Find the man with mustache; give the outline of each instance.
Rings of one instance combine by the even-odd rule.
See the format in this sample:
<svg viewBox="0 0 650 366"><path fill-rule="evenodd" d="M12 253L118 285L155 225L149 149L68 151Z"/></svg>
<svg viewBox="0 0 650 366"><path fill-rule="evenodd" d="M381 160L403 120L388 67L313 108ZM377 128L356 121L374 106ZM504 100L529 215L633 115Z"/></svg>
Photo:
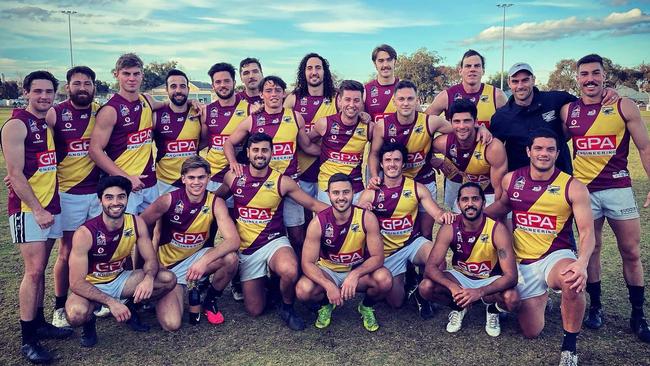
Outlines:
<svg viewBox="0 0 650 366"><path fill-rule="evenodd" d="M512 235L504 225L486 216L483 212L485 205L485 195L480 185L474 182L465 182L457 192L457 205L462 215L450 225L445 225L438 231L433 249L426 263L425 277L419 285L419 291L422 297L432 301L438 301L452 308L446 330L451 333L459 331L462 326L462 321L470 305L481 300L486 306L486 332L493 337L500 335L499 311L514 311L518 307L519 297L516 289L517 281L517 268L512 243ZM440 266L445 260L448 249L452 251L452 269L441 271Z"/></svg>
<svg viewBox="0 0 650 366"><path fill-rule="evenodd" d="M218 196L225 197L232 194L234 198L234 208L237 230L241 239L239 258L241 278L245 308L250 315L259 316L265 308L265 278L269 272L280 276L279 285L282 299L279 309L279 315L291 330L304 330L304 322L293 308L295 297L295 285L298 280L299 267L296 255L285 235L285 228L283 224L283 211L289 208L282 202L287 196L295 200L301 213L303 207L313 212L320 212L329 206L312 198L303 191L293 179L270 166L275 149L272 137L262 132L255 132L248 138L246 152L250 163L243 167L240 174L236 174L234 170L227 172L224 178L224 183L216 192ZM272 100L281 107L281 101L276 100L281 94L281 90L266 91L270 84L266 83L263 88L265 106ZM275 97L269 98L272 93Z"/></svg>
<svg viewBox="0 0 650 366"><path fill-rule="evenodd" d="M254 105L254 104L261 105L263 104L259 82L264 78L260 61L258 59L247 57L240 62L239 69L240 77L244 86L244 90L236 94L240 97L244 98L249 104Z"/></svg>
<svg viewBox="0 0 650 366"><path fill-rule="evenodd" d="M185 73L179 70L173 69L166 74L166 87L170 103L165 106L154 111L153 116L153 124L154 128L153 135L157 150L156 163L156 171L158 191L160 196L183 187L180 170L184 161L189 157L197 154L201 129L201 124L199 120L193 117L196 113L192 111L188 102L189 82Z"/></svg>
<svg viewBox="0 0 650 366"><path fill-rule="evenodd" d="M545 322L544 318L549 288L561 292L562 325L564 329L560 365L577 365L576 343L581 328L586 302L584 292L587 280L587 266L595 245L593 218L588 190L582 183L559 169L555 164L558 157L560 140L551 129L541 128L531 132L526 149L530 164L507 174L502 181L503 194L500 199L485 209L488 217L501 218L511 210L514 230L514 250L518 262L519 280L517 288L521 300L518 315L519 322L524 338L535 338L542 332ZM577 259L572 240L574 218L579 234Z"/></svg>
<svg viewBox="0 0 650 366"><path fill-rule="evenodd" d="M614 105L604 105L602 96L606 78L602 56L590 54L577 61L577 82L581 89L580 99L562 107L561 113L565 134L572 138L574 177L586 185L590 193L596 236L596 246L589 262L587 292L590 296L590 306L587 318L584 323L588 328L597 329L603 325L600 282L601 276L600 256L602 245L602 229L606 218L616 238L623 265L623 272L632 308L630 324L632 330L642 342L650 343L650 329L644 315L644 272L640 256L640 234L641 230L639 212L633 193L627 158L631 138L637 148L646 174L650 177L650 141L646 126L642 119L637 105L629 98L622 98ZM643 208L650 207L650 193L647 193Z"/></svg>
<svg viewBox="0 0 650 366"><path fill-rule="evenodd" d="M396 84L399 80L395 75L395 65L397 58L397 54L394 48L387 44L383 44L378 46L372 51L371 58L377 73L377 78L371 81L364 86L365 90L364 97L365 111L370 114L372 121L376 122L382 119L388 114L394 113L396 109L395 103L391 103Z"/></svg>
<svg viewBox="0 0 650 366"><path fill-rule="evenodd" d="M66 338L72 334L71 329L60 329L45 321L43 306L45 283L45 272L52 247L56 239L62 236L60 200L57 179L57 159L52 131L45 118L52 105L59 81L48 71L34 71L26 76L23 82L24 95L28 101L27 109L16 109L11 117L0 129L1 145L7 169L8 181L11 186L7 198L9 225L13 243L17 244L23 261L24 272L18 293L21 334L21 354L29 361L35 363L47 363L53 359L52 354L38 343L40 338Z"/></svg>
<svg viewBox="0 0 650 366"><path fill-rule="evenodd" d="M459 99L466 99L475 104L477 108L477 113L476 122L478 126L484 125L489 128L490 119L497 109L506 104L507 98L503 91L489 84L482 83L481 80L485 72L485 59L480 53L472 49L470 49L463 54L458 70L461 77L461 83L452 86L437 95L432 103L427 109L425 113L432 115L439 115L444 111L446 119L451 120L451 116L449 111L453 102ZM455 190L453 199L455 200Z"/></svg>
<svg viewBox="0 0 650 366"><path fill-rule="evenodd" d="M46 116L46 120L52 127L57 156L57 174L61 204L62 225L63 235L59 243L57 260L54 266L55 308L52 324L58 327L65 327L69 326L65 316L65 304L69 287L68 276L68 257L71 249L73 232L87 220L98 215L102 210L95 193L99 175L99 169L88 155L90 136L95 124L95 117L100 104L93 102L95 91L95 72L86 66L75 66L66 73L66 90L70 98L50 109Z"/></svg>
<svg viewBox="0 0 650 366"><path fill-rule="evenodd" d="M342 306L344 302L352 299L358 291L365 291L366 295L358 307L358 311L362 316L364 329L373 332L379 329L372 306L389 292L392 282L390 274L386 268L382 267L383 259L382 244L377 219L371 212L352 205L353 195L352 181L348 175L338 172L328 179L327 193L332 206L320 212L312 219L307 231L301 262L304 274L296 286L296 296L302 301L317 301L321 305L315 325L319 329L325 328L330 324L332 312L336 306Z"/></svg>

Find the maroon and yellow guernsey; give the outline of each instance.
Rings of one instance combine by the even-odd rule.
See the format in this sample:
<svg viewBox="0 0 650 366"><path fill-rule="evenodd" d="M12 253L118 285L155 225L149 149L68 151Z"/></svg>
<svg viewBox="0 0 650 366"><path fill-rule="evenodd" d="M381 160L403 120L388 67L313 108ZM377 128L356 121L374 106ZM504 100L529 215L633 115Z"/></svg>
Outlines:
<svg viewBox="0 0 650 366"><path fill-rule="evenodd" d="M467 99L476 105L477 109L477 116L476 120L477 126L483 125L488 129L492 115L496 112L496 88L489 84L481 83L480 89L475 93L466 93L462 84L455 85L446 90L448 97L448 105L445 114L446 118L450 121L451 117L448 113L454 101L460 99Z"/></svg>
<svg viewBox="0 0 650 366"><path fill-rule="evenodd" d="M388 142L401 144L407 148L408 154L403 173L407 177L415 179L418 183L427 184L435 181L435 172L430 164L431 156L432 137L433 133L429 129L427 121L428 116L418 111L415 120L409 124L403 125L399 123L396 112L384 117L384 124L383 139Z"/></svg>
<svg viewBox="0 0 650 366"><path fill-rule="evenodd" d="M210 229L213 222L213 207L215 196L213 192L206 192L203 199L196 203L190 201L185 189L180 189L171 192L171 204L169 208L162 216L162 222L166 224L162 226L158 254L159 262L166 268L171 268L204 247L210 235Z"/></svg>
<svg viewBox="0 0 650 366"><path fill-rule="evenodd" d="M555 167L553 174L550 179L541 181L533 180L530 175L530 167L523 167L514 171L507 192L512 210L512 219L514 231L514 251L519 262L523 264L529 264L545 257L556 250L565 249L573 249L570 238L572 236L573 214L568 197L568 189L573 178Z"/></svg>
<svg viewBox="0 0 650 366"><path fill-rule="evenodd" d="M156 184L156 177L153 152L152 126L152 108L144 95L139 95L138 100L130 102L117 93L101 108L111 107L115 109L117 114L117 119L108 143L105 148L105 152L118 167L131 176L147 176L141 179L146 189Z"/></svg>
<svg viewBox="0 0 650 366"><path fill-rule="evenodd" d="M212 174L211 181L222 183L225 174L229 169L229 164L226 158L223 147L225 142L243 120L249 116L249 112L250 106L249 102L238 93L235 99L235 103L231 106L223 107L218 100L210 104L206 108L206 122L208 130L208 136L209 146L206 156L206 160L210 163Z"/></svg>
<svg viewBox="0 0 650 366"><path fill-rule="evenodd" d="M88 253L88 268L86 278L87 281L93 284L99 284L108 283L116 279L124 270L124 264L130 256L137 241L137 224L134 216L130 214L125 213L122 227L110 232L106 227L103 220L103 214L89 220L83 224L90 232L92 239L92 245Z"/></svg>
<svg viewBox="0 0 650 366"><path fill-rule="evenodd" d="M452 260L452 265L455 270L473 279L484 279L492 276L502 274L498 263L497 250L494 244L494 230L498 223L483 214L481 224L478 230L474 231L469 231L465 229L463 220L459 218L452 223L453 237L449 247L453 253Z"/></svg>
<svg viewBox="0 0 650 366"><path fill-rule="evenodd" d="M188 107L187 111L179 113L174 112L168 105L155 111L156 123L154 137L157 149L156 162L156 173L157 179L165 183L178 187L182 187L181 176L181 167L184 161L189 157L197 154L201 129L200 120L188 118L196 113L192 109Z"/></svg>
<svg viewBox="0 0 650 366"><path fill-rule="evenodd" d="M445 163L450 173L446 174L447 179L457 183L473 182L479 184L483 189L486 194L493 194L494 190L490 181L490 164L487 160L486 155L486 150L487 146L480 142L473 141L472 146L468 149L463 149L457 140L456 134L447 134L447 141L445 149Z"/></svg>
<svg viewBox="0 0 650 366"><path fill-rule="evenodd" d="M251 175L249 166L245 166L241 177L234 179L230 188L234 198L234 216L238 233L241 239L240 250L243 255L250 255L272 240L285 235L285 228L283 224L283 213L282 196L280 192L280 187L282 175L278 170L270 169L265 177L255 177Z"/></svg>
<svg viewBox="0 0 650 366"><path fill-rule="evenodd" d="M77 109L69 99L53 107L56 114L56 122L54 128L54 139L58 164L57 175L60 191L72 194L90 194L95 193L100 173L99 169L89 155L88 150L90 143L90 137L95 124L96 114L99 108L99 104L93 102L88 108Z"/></svg>
<svg viewBox="0 0 650 366"><path fill-rule="evenodd" d="M269 167L278 171L283 174L291 177L295 180L298 176L298 162L296 156L298 136L298 125L294 111L285 107L281 113L270 114L265 111L252 115L251 133L264 133L272 137L273 141L273 154Z"/></svg>
<svg viewBox="0 0 650 366"><path fill-rule="evenodd" d="M351 270L363 262L366 257L366 230L363 222L365 211L358 207L352 205L352 211L347 222L341 225L337 224L334 215L332 206L317 214L320 224L321 231L320 250L318 264L331 270L337 272L346 272Z"/></svg>
<svg viewBox="0 0 650 366"><path fill-rule="evenodd" d="M621 100L615 105L603 105L599 103L586 105L579 99L570 105L566 124L573 141L573 157L574 177L586 185L590 192L598 191L613 188L624 188L631 187L631 180L628 168L628 159L630 135L626 127L626 122L620 108Z"/></svg>
<svg viewBox="0 0 650 366"><path fill-rule="evenodd" d="M296 100L294 104L293 110L297 113L301 114L305 122L305 132L308 133L313 129L315 122L321 118L332 115L337 113L336 103L329 98L324 96L310 96L298 97L296 94ZM318 157L307 154L299 149L297 153L299 169L301 173L300 180L308 182L317 182L319 169Z"/></svg>
<svg viewBox="0 0 650 366"><path fill-rule="evenodd" d="M396 112L396 106L392 103L395 86L400 80L396 77L394 83L386 85L381 84L375 79L364 85L365 93L365 111L370 114L372 120L376 122L382 119L388 115Z"/></svg>
<svg viewBox="0 0 650 366"><path fill-rule="evenodd" d="M378 219L384 244L384 255L387 257L409 244L420 235L418 217L418 206L419 202L417 194L417 186L414 180L410 178L404 177L401 184L395 187L390 188L382 184L379 189L374 191L373 210Z"/></svg>
<svg viewBox="0 0 650 366"><path fill-rule="evenodd" d="M15 109L11 118L19 120L24 124L27 132L24 142L24 161L23 174L37 199L43 208L53 215L61 213L57 179L57 160L53 135L44 118L39 118L24 109ZM14 191L10 189L7 198L9 216L19 212L32 212L31 208L16 195Z"/></svg>

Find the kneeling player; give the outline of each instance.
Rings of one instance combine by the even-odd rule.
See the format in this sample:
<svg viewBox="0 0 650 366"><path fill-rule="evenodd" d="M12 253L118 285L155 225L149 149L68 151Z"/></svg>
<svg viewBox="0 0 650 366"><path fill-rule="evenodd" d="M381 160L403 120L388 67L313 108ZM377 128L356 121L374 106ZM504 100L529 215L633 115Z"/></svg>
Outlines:
<svg viewBox="0 0 650 366"><path fill-rule="evenodd" d="M125 214L128 196L132 190L130 180L120 176L110 176L100 180L97 191L102 207L103 213L83 224L74 234L71 253L69 259L69 270L71 294L66 303L66 311L69 323L73 326L83 325L81 345L85 347L93 347L97 341L94 310L96 304L106 305L118 322L127 322L135 331L148 331L149 327L140 323L133 304L146 300L169 296L176 283L174 274L166 270L158 270L158 262L149 237L146 226L142 219L131 214ZM144 260L143 269L125 270L124 265L133 250L135 245ZM157 308L158 319L165 315ZM126 304L121 303L120 299L127 299Z"/></svg>
<svg viewBox="0 0 650 366"><path fill-rule="evenodd" d="M379 225L375 216L371 212L352 205L354 191L351 177L342 173L336 173L328 180L328 196L333 206L322 211L310 222L304 244L301 263L304 274L296 286L296 295L302 301L319 301L321 305L315 327L324 328L330 324L331 314L334 308L353 298L357 290L367 292L365 297L358 307L358 311L362 315L364 328L372 332L379 328L375 318L372 306L389 292L392 285L392 278L388 270L383 266L383 246L379 232Z"/></svg>
<svg viewBox="0 0 650 366"><path fill-rule="evenodd" d="M158 219L162 218L160 245L158 249L158 258L161 265L173 272L177 278L177 284L174 290L175 296L168 296L158 302L157 307L166 317L160 320L164 330L175 330L180 328L184 301L184 287L188 286L188 281L196 281L213 273L212 282L203 301L203 309L209 322L213 324L220 324L224 322L224 317L218 309L216 298L220 296L237 269L238 259L236 252L239 247L239 240L234 223L230 218L225 202L206 189L211 174L209 162L199 156L192 156L183 162L181 169L181 178L184 188L161 196L140 215L147 225L153 226ZM208 247L211 227L215 220L225 240L215 247ZM198 324L201 314L190 310L190 324ZM190 296L190 306L197 306L197 297Z"/></svg>
<svg viewBox="0 0 650 366"><path fill-rule="evenodd" d="M473 303L481 299L487 306L485 331L494 338L500 334L499 313L501 309L512 311L518 306L519 298L515 287L517 283L517 270L511 237L506 227L483 214L485 202L485 194L477 183L467 182L460 187L457 198L457 204L462 214L462 218L457 218L452 225L444 225L437 234L435 245L426 264L425 277L419 287L420 294L425 298L449 305L452 309L446 329L451 333L459 331L468 307ZM440 266L445 260L448 248L453 251L452 263L453 269L441 271Z"/></svg>

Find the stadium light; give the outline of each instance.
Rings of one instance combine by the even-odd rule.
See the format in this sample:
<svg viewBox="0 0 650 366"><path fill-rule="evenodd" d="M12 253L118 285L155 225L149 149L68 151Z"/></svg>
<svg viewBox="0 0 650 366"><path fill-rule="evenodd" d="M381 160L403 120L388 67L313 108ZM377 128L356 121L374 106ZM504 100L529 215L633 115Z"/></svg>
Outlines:
<svg viewBox="0 0 650 366"><path fill-rule="evenodd" d="M505 20L506 8L513 6L515 4L509 3L500 3L502 4L497 4L496 6L503 9L503 18L502 39L502 54L500 80L500 87L502 91L503 89L503 81L504 65L505 43Z"/></svg>
<svg viewBox="0 0 650 366"><path fill-rule="evenodd" d="M71 16L72 14L76 14L78 12L71 10L60 11L68 16L69 34L69 39L70 55L70 59L71 69L74 65L73 58L72 44L71 29Z"/></svg>

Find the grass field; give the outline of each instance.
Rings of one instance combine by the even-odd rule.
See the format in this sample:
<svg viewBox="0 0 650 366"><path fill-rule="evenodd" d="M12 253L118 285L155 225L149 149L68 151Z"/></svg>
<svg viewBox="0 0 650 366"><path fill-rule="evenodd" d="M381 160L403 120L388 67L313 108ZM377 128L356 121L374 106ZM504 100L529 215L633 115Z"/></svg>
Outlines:
<svg viewBox="0 0 650 366"><path fill-rule="evenodd" d="M200 365L420 365L444 364L465 365L487 364L498 365L557 365L562 332L558 296L554 297L554 308L547 317L545 330L537 340L526 340L518 333L516 319L511 317L502 322L502 335L496 339L488 336L483 329L485 316L483 306L476 306L471 309L460 332L453 335L445 333L448 309L439 309L432 320L422 321L417 315L414 305L410 304L399 310L392 310L384 304L378 304L376 313L382 327L377 333L369 334L363 329L356 311L356 301L335 310L330 328L319 330L310 325L304 332L292 332L283 325L275 313L269 312L256 319L246 316L242 304L234 302L227 291L220 304L227 322L216 327L204 322L194 328L186 324L176 333L165 333L156 324L150 333L137 334L118 324L111 318L98 320L99 344L93 349L83 349L78 345L79 331L71 340L43 342L60 357L57 364L94 365L168 365L177 364ZM629 307L627 290L621 274L621 261L611 232L607 229L603 254L603 301L607 315L606 324L600 331L583 330L579 338L578 349L582 365L650 365L650 346L638 342L628 328ZM22 261L15 246L11 244L6 214L4 208L0 217L0 344L4 345L0 357L0 365L23 364L19 351L20 335L17 292L22 272ZM633 149L630 155L630 166L638 203L650 189L650 185L639 163L638 153ZM647 276L650 265L649 228L650 208L642 211L642 254ZM53 301L51 270L55 257L53 252L48 270L46 297L46 316L50 318ZM298 310L311 325L316 318L301 305L297 305ZM3 185L0 189L0 203L5 204L7 193ZM0 121L6 120L10 110L0 109ZM0 177L5 175L4 160L0 157ZM153 316L145 315L145 321L155 324ZM646 121L650 123L650 114L646 113Z"/></svg>

